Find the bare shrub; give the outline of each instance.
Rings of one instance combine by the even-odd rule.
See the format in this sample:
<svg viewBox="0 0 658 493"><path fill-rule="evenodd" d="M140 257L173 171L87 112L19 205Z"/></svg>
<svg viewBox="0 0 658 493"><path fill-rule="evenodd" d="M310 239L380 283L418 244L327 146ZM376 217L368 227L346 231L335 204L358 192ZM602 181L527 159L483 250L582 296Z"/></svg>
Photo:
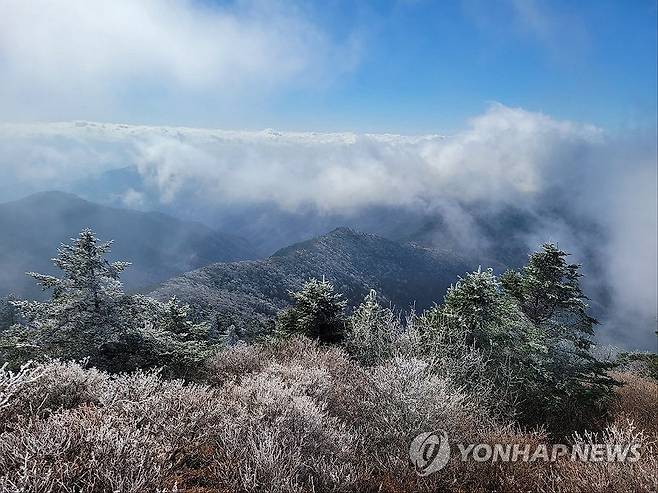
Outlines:
<svg viewBox="0 0 658 493"><path fill-rule="evenodd" d="M434 347L434 356L418 350L414 340L422 335L420 325L406 335L408 343L395 345L395 354L364 367L339 348L325 346L303 337L247 346L241 343L218 354L208 364L214 385L163 379L157 370L114 375L58 361L27 367L14 374L0 369L0 412L6 419L0 434L0 491L50 492L61 491L273 491L294 492L327 491L422 491L485 492L649 491L656 486L656 451L654 382L632 375L617 376L627 384L619 388L614 420L602 433L574 435L574 442L614 444L636 441L642 444L642 459L636 463L530 462L491 463L461 460L454 446L452 459L442 471L424 478L417 475L408 460L408 446L417 433L444 429L452 442L545 445L548 437L542 430L528 431L504 421L498 409L490 406L491 395L476 384L467 386L462 379L486 361L481 354L472 354L468 372L458 372L458 354L469 354L469 346L458 346L459 352L451 353L447 339ZM637 419L635 426L626 419Z"/></svg>
<svg viewBox="0 0 658 493"><path fill-rule="evenodd" d="M629 421L623 424L612 424L601 432L595 433L574 434L573 439L574 443L587 444L602 444L608 446L637 444L641 445L639 461L610 462L606 461L597 462L593 461L584 462L565 460L560 460L545 474L540 479L539 484L545 489L554 492L634 492L655 491L658 487L658 455L656 449L656 441Z"/></svg>
<svg viewBox="0 0 658 493"><path fill-rule="evenodd" d="M20 393L16 394L9 404L6 415L7 423L19 416L44 416L63 408L70 409L85 403L93 403L98 401L97 390L102 383L108 379L108 375L93 369L86 369L80 363L52 360L45 363L35 364L33 368L37 376L23 386Z"/></svg>
<svg viewBox="0 0 658 493"><path fill-rule="evenodd" d="M459 453L453 449L454 453L446 467L435 475L434 479L441 491L460 492L475 492L488 493L493 491L508 492L516 492L543 491L537 487L538 480L545 471L546 463L540 462L533 463L520 461L514 462L477 462L472 460L462 461ZM533 449L546 441L546 435L542 430L526 431L514 424L502 424L491 421L478 424L471 437L459 436L457 440L472 443L511 445L517 444L522 447L528 446Z"/></svg>
<svg viewBox="0 0 658 493"><path fill-rule="evenodd" d="M624 373L614 373L613 377L622 384L615 391L615 398L612 407L612 414L615 421L622 424L630 420L639 428L653 435L654 439L658 441L658 382L652 378L626 372Z"/></svg>

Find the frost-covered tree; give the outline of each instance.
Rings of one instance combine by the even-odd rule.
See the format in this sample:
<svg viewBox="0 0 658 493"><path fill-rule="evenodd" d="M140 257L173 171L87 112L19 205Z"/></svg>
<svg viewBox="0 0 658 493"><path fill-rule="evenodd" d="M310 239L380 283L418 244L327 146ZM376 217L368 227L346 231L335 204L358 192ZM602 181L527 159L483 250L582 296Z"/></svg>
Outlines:
<svg viewBox="0 0 658 493"><path fill-rule="evenodd" d="M376 292L372 289L362 303L356 308L346 324L346 331L343 343L347 351L361 363L367 365L375 364L394 355L396 345L403 332L400 320L390 308L381 306L378 301Z"/></svg>
<svg viewBox="0 0 658 493"><path fill-rule="evenodd" d="M275 327L277 334L285 336L298 333L328 343L336 343L342 339L345 326L345 312L346 302L339 293L335 293L333 285L325 280L311 279L305 283L299 292L290 292L294 305L278 314Z"/></svg>
<svg viewBox="0 0 658 493"><path fill-rule="evenodd" d="M505 352L512 347L526 351L526 345L539 343L538 336L532 324L523 314L517 302L503 292L499 281L491 269L483 270L479 268L476 272L468 273L447 291L443 304L438 309L443 323L441 329L466 334L468 341L479 347Z"/></svg>
<svg viewBox="0 0 658 493"><path fill-rule="evenodd" d="M599 322L587 313L587 299L580 286L580 265L566 262L568 253L559 249L556 245L548 243L543 245L541 250L530 255L527 265L519 271L508 271L501 277L501 283L506 292L517 300L523 312L532 322L541 335L546 347L546 355L543 360L542 387L551 390L550 396L541 400L544 413L554 414L563 413L568 407L570 414L586 416L608 396L615 382L607 375L612 365L598 360L591 352L594 327ZM534 401L533 412L541 416Z"/></svg>
<svg viewBox="0 0 658 493"><path fill-rule="evenodd" d="M129 264L125 262L109 262L105 257L111 246L111 242L100 243L90 230L84 230L69 244L62 244L53 262L62 272L61 277L32 273L27 274L37 280L44 290L53 290L49 301L13 301L26 323L12 335L23 340L17 341L18 347L27 353L44 354L57 357L80 359L89 356L99 356L104 350L104 346L128 330L132 321L128 315L130 298L124 294L119 278L121 273Z"/></svg>
<svg viewBox="0 0 658 493"><path fill-rule="evenodd" d="M226 347L231 347L241 342L253 341L263 336L258 327L254 330L245 330L241 323L229 314L223 313L214 313L211 318L210 333L211 338L221 342ZM270 321L273 328L275 321Z"/></svg>
<svg viewBox="0 0 658 493"><path fill-rule="evenodd" d="M126 341L126 348L132 356L135 364L129 365L135 368L145 368L160 367L165 376L180 377L195 377L201 369L203 361L211 355L217 348L220 341L211 340L210 325L205 323L194 323L189 319L190 309L189 305L180 303L175 297L165 302L161 302L146 297L136 296L142 306L147 308L142 316L146 320Z"/></svg>
<svg viewBox="0 0 658 493"><path fill-rule="evenodd" d="M426 345L436 358L452 361L464 360L464 370L457 369L459 382L466 387L474 389L486 382L493 390L491 394L502 402L514 400L513 393L527 396L540 371L541 364L538 356L543 350L542 340L532 323L523 314L517 302L503 291L497 278L491 269L478 269L459 278L457 282L449 288L442 303L424 313L419 323L426 327L425 336Z"/></svg>
<svg viewBox="0 0 658 493"><path fill-rule="evenodd" d="M235 326L236 325L230 325L227 329L225 334L223 334L223 342L225 347L232 347L238 344L241 339L239 334Z"/></svg>
<svg viewBox="0 0 658 493"><path fill-rule="evenodd" d="M500 388L508 388L518 396L520 418L528 424L546 424L555 432L588 422L589 417L599 412L613 382L605 373L610 366L598 361L590 352L591 343L588 338L596 321L586 313L586 299L579 285L578 266L567 264L565 258L567 254L550 245L544 245L543 250L531 255L527 266L520 271L509 271L499 280L491 270L473 272L466 275L446 292L443 303L425 313L422 318L428 322L428 347L432 346L431 338L458 340L462 337L486 356L489 377L493 385Z"/></svg>
<svg viewBox="0 0 658 493"><path fill-rule="evenodd" d="M106 259L112 242L99 242L91 230L84 230L69 244L62 244L53 262L61 271L60 277L29 273L46 290L52 290L48 301L15 301L11 303L18 309L24 322L3 333L0 339L0 351L6 359L16 363L29 359L49 357L80 360L86 357L91 365L111 371L123 371L158 366L164 367L166 372L178 375L185 365L193 367L208 355L208 331L205 325L193 324L186 319L190 308L174 299L164 303L143 296L124 293L119 274L130 264L123 262L111 262Z"/></svg>
<svg viewBox="0 0 658 493"><path fill-rule="evenodd" d="M4 330L8 329L13 325L18 322L18 317L16 307L12 303L14 300L13 296L7 296L9 297L0 298L0 333Z"/></svg>
<svg viewBox="0 0 658 493"><path fill-rule="evenodd" d="M508 270L501 278L501 283L505 290L518 300L525 315L537 326L541 327L551 337L570 341L576 348L588 350L592 343L593 328L599 322L587 313L587 298L582 291L579 282L582 275L579 271L581 266L577 264L569 264L566 260L568 253L559 249L556 245L548 243L543 245L541 250L530 255L527 263L520 271Z"/></svg>

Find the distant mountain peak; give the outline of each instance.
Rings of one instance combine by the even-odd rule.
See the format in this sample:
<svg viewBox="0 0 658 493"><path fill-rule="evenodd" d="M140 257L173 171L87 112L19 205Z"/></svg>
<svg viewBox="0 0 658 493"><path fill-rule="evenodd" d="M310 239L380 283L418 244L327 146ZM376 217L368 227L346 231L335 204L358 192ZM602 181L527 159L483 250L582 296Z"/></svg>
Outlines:
<svg viewBox="0 0 658 493"><path fill-rule="evenodd" d="M33 193L13 202L27 202L35 200L52 199L62 200L81 201L85 201L84 199L73 193L63 191L55 190L47 190Z"/></svg>
<svg viewBox="0 0 658 493"><path fill-rule="evenodd" d="M348 227L344 226L341 226L334 229L325 235L323 236L338 235L350 235L357 236L362 234Z"/></svg>
<svg viewBox="0 0 658 493"><path fill-rule="evenodd" d="M279 309L289 304L289 291L299 289L308 278L326 278L344 295L351 305L359 304L371 289L375 289L385 303L390 302L399 308L406 309L413 303L422 308L442 299L447 287L471 268L461 258L447 253L443 254L402 244L373 235L359 232L342 226L322 235L281 249L266 260L246 262L215 263L166 281L151 294L160 299L166 299L174 295L197 308L200 314L222 320L229 324L241 323L245 327L266 327Z"/></svg>
<svg viewBox="0 0 658 493"><path fill-rule="evenodd" d="M327 233L299 242L294 243L275 252L271 257L279 257L289 255L292 253L307 250L311 248L315 248L319 245L326 242L345 241L354 242L371 236L375 238L375 235L369 235L365 233L359 232L348 227L342 226L334 229Z"/></svg>
<svg viewBox="0 0 658 493"><path fill-rule="evenodd" d="M0 257L2 272L0 279L0 297L12 292L21 297L43 296L37 285L24 274L28 271L56 274L51 260L61 242L67 242L85 228L91 228L102 241L114 240L110 259L133 262L122 278L129 290L152 286L172 276L215 262L240 260L256 258L250 245L241 238L219 232L199 223L185 221L160 213L145 212L93 203L68 192L44 191L13 201L0 204Z"/></svg>

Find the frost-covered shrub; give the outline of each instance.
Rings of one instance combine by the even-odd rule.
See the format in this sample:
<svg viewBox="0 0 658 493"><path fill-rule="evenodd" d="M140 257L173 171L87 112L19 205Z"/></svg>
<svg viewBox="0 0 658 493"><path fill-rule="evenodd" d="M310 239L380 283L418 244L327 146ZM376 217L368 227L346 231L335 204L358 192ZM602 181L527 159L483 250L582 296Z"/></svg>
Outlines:
<svg viewBox="0 0 658 493"><path fill-rule="evenodd" d="M658 381L658 354L650 352L622 352L617 355L617 357L615 362L617 370L635 374L642 377L652 378L653 380Z"/></svg>
<svg viewBox="0 0 658 493"><path fill-rule="evenodd" d="M42 374L42 369L28 363L24 365L17 371L12 371L7 369L8 364L4 363L0 368L0 417L4 418L3 421L6 421L8 417L14 414L14 403L18 400L18 396L24 393L26 388L35 382Z"/></svg>
<svg viewBox="0 0 658 493"><path fill-rule="evenodd" d="M101 385L108 379L108 375L93 369L88 369L75 362L64 362L56 360L41 364L31 363L25 366L23 371L31 376L23 379L19 392L15 392L3 410L6 424L20 416L43 416L63 408L73 408L82 404L98 402L98 392Z"/></svg>
<svg viewBox="0 0 658 493"><path fill-rule="evenodd" d="M219 385L227 381L258 370L262 368L265 362L265 356L262 344L251 344L239 343L219 351L206 362L208 379L212 382Z"/></svg>
<svg viewBox="0 0 658 493"><path fill-rule="evenodd" d="M219 430L215 470L219 477L234 488L256 491L264 490L307 491L314 486L320 490L334 489L341 485L347 487L356 463L355 450L356 439L348 424L328 412L325 397L329 379L327 372L321 369L309 372L299 372L299 368L287 368L275 365L243 379L238 383L230 383L222 390L226 427ZM240 468L231 468L234 463L240 463Z"/></svg>
<svg viewBox="0 0 658 493"><path fill-rule="evenodd" d="M418 314L412 311L406 315L405 323L389 308L382 307L377 301L376 292L372 291L349 319L343 345L347 352L362 365L368 366L385 364L395 358L411 359L426 364L428 374L439 376L457 386L466 387L471 395L477 395L479 400L497 408L500 413L511 414L513 405L503 407L502 403L512 404L514 398L509 387L500 384L509 382L512 377L505 374L510 368L499 354L495 362L491 356L491 349L479 347L474 343L471 332L462 323L454 323L453 317L440 307Z"/></svg>
<svg viewBox="0 0 658 493"><path fill-rule="evenodd" d="M13 411L12 423L0 437L0 490L55 491L66 489L88 491L142 491L173 487L181 473L189 483L205 482L230 491L260 491L265 488L307 492L310 488L332 489L355 481L356 460L353 456L358 438L345 421L331 414L327 403L331 395L332 381L328 367L331 360L314 342L298 340L272 348L260 369L228 382L219 391L208 386L161 379L157 371L110 375L72 363L55 362L35 366L32 372L25 371L10 381L23 383L20 394L12 391L18 384L6 384L6 408ZM53 392L70 396L58 404L49 395ZM49 404L47 413L36 398L40 394ZM59 383L52 380L56 372L64 377Z"/></svg>
<svg viewBox="0 0 658 493"><path fill-rule="evenodd" d="M221 384L226 381L259 371L274 363L289 365L299 365L302 369L312 367L322 366L336 371L341 367L350 364L347 355L338 347L321 347L318 342L303 336L293 336L283 340L273 340L265 343L251 344L240 343L220 351L212 356L207 363L207 374L210 381L216 384Z"/></svg>
<svg viewBox="0 0 658 493"><path fill-rule="evenodd" d="M23 418L13 432L3 434L0 443L0 490L7 491L45 492L52 491L143 491L156 485L163 472L163 463L158 458L159 451L154 437L139 425L139 416L118 416L106 413L103 409L92 406L65 411L50 416L44 420Z"/></svg>
<svg viewBox="0 0 658 493"><path fill-rule="evenodd" d="M427 361L411 357L395 357L369 368L364 368L351 359L341 349L322 347L307 338L295 338L274 344L232 348L215 357L214 363L227 375L227 361L235 362L238 355L244 355L251 369L249 373L223 379L233 395L229 402L249 402L251 412L257 414L263 426L269 426L276 415L277 433L285 432L281 439L293 430L298 430L294 450L305 450L299 431L318 429L311 442L322 446L308 451L318 468L314 473L315 482L330 476L345 474L341 482L352 481L354 486L368 484L367 489L373 488L373 481L385 482L397 475L417 486L415 473L408 467L408 447L412 438L422 431L441 428L457 436L473 435L477 420L485 421L477 400L462 392L448 379L436 375ZM278 484L290 483L290 477L299 477L300 470L292 468L299 458L277 449L283 460L278 471L286 470L286 475L275 477L263 464L252 471L252 477L266 477ZM230 422L239 423L248 413L241 409ZM299 406L306 410L303 414L295 413ZM235 365L235 369L244 370L245 365ZM303 483L299 483L290 491L296 491ZM266 427L270 435L276 432ZM271 443L267 453L273 453ZM246 463L252 464L251 459L245 458ZM332 453L322 454L325 449Z"/></svg>
<svg viewBox="0 0 658 493"><path fill-rule="evenodd" d="M397 357L384 364L368 370L369 384L361 387L355 397L358 401L358 413L350 417L363 439L363 452L375 466L373 474L383 475L404 476L409 472L407 452L410 442L420 433L439 429L444 430L452 437L474 437L476 428L485 422L486 416L471 397L458 389L448 380L432 373L427 362L422 360Z"/></svg>
<svg viewBox="0 0 658 493"><path fill-rule="evenodd" d="M541 487L553 491L581 491L594 492L625 491L655 491L658 486L658 456L655 439L636 427L631 420L624 423L615 423L608 426L598 433L594 432L575 433L572 438L573 443L586 445L601 444L606 448L618 445L623 447L636 444L640 447L640 453L639 460L635 462L600 461L578 462L564 460L557 463L555 468L539 480Z"/></svg>
<svg viewBox="0 0 658 493"><path fill-rule="evenodd" d="M518 462L500 464L461 462L456 452L443 471L425 478L418 477L408 460L408 445L418 433L445 429L451 442L528 444L533 447L548 440L541 431L526 431L493 413L487 402L452 378L449 369L424 356L398 355L371 366L361 366L341 348L323 346L309 338L295 337L274 343L232 346L213 358L208 367L221 373L211 385L164 379L156 369L116 375L57 361L33 365L16 374L0 370L0 392L5 426L0 432L0 491L50 492L61 491L272 491L295 492L320 491L456 491L619 491L648 490L655 481L657 455L653 431L630 428L622 418L628 415L644 416L629 402L648 402L653 388L632 380L617 410L618 420L600 435L575 435L574 440L616 443L637 440L644 446L642 460L633 464L532 463Z"/></svg>
<svg viewBox="0 0 658 493"><path fill-rule="evenodd" d="M163 380L155 372L145 373L141 372L113 377L70 365L62 365L65 371L71 368L89 373L89 380L95 379L92 397L88 402L80 401L75 408L60 407L48 413L30 412L31 408L19 405L26 413L15 417L9 428L0 435L0 491L142 491L173 486L173 474L186 461L199 462L207 443L205 438L212 427L221 425L221 406L210 387ZM53 391L52 383L44 378L45 392Z"/></svg>
<svg viewBox="0 0 658 493"><path fill-rule="evenodd" d="M415 435L428 426L450 430L456 430L469 421L468 417L477 411L483 411L476 408L469 395L457 388L450 380L433 373L427 362L416 359L394 358L390 362L370 369L369 374L372 385L368 388L366 413L370 418L370 422L377 427L391 426L392 431L406 430Z"/></svg>

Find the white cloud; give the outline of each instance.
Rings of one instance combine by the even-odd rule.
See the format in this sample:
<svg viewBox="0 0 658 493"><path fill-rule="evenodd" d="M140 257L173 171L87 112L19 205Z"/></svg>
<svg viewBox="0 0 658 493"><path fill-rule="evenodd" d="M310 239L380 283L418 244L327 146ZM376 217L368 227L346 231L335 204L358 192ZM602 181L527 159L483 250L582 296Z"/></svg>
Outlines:
<svg viewBox="0 0 658 493"><path fill-rule="evenodd" d="M122 109L129 113L131 103L152 98L154 104L170 100L156 95L183 96L199 95L228 102L238 94L258 95L285 85L316 84L348 68L354 61L355 53L349 43L343 46L331 39L292 2L242 1L221 6L190 0L114 0L110 2L99 0L0 0L0 107L4 107L4 118L20 118L23 112L34 112L36 116L87 115L100 111L111 114L113 105L122 105Z"/></svg>
<svg viewBox="0 0 658 493"><path fill-rule="evenodd" d="M252 132L239 132L169 127L146 127L90 123L5 126L6 143L24 142L26 148L44 149L28 161L47 177L64 166L70 167L68 174L85 171L75 165L82 161L99 163L105 167L126 160L137 165L144 176L160 188L163 200L173 200L179 190L191 182L210 200L244 203L273 201L289 211L310 204L322 210L343 212L369 205L409 205L434 202L448 198L470 203L482 201L492 204L528 203L552 186L581 172L583 147L590 154L604 143L601 131L591 126L556 121L546 116L494 104L486 113L473 119L469 129L448 138L436 135L406 137L397 135ZM51 152L56 157L61 145L68 146L69 158L44 158L43 153ZM31 180L36 171L29 171Z"/></svg>
<svg viewBox="0 0 658 493"><path fill-rule="evenodd" d="M590 48L590 35L588 27L570 4L560 5L556 2L549 2L542 0L502 0L495 2L484 0L461 0L464 13L489 39L488 48L507 42L535 43L545 51L552 63L570 66L580 63L585 59Z"/></svg>
<svg viewBox="0 0 658 493"><path fill-rule="evenodd" d="M433 135L418 136L220 131L216 130L81 123L0 126L0 171L20 189L21 183L53 188L65 177L69 180L109 168L134 164L148 182L160 192L160 201L173 203L193 193L198 203L236 207L269 204L291 212L305 210L309 205L323 213L353 214L372 206L389 206L440 212L466 247L478 244L478 232L471 215L472 210L490 212L511 206L533 214L539 224L528 245L535 248L537 241L558 240L568 249L577 251L580 262L593 263L594 259L584 258L588 249L594 249L603 264L603 282L615 289L616 313L633 312L624 322L644 320L644 341L650 340L649 322L656 317L656 158L655 135L631 141L613 137L592 126L556 120L549 116L494 104L461 132L448 137ZM579 221L599 227L602 238L578 230ZM126 190L126 200L140 201L144 198ZM547 218L545 211L551 209L563 216Z"/></svg>

